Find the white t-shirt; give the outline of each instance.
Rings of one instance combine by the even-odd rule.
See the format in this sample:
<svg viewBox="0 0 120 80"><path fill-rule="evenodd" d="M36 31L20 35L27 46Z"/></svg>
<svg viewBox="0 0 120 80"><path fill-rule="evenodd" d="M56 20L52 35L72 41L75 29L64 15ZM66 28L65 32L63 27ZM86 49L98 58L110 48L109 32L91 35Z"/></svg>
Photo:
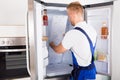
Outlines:
<svg viewBox="0 0 120 80"><path fill-rule="evenodd" d="M64 48L69 50L70 49L71 49L75 56L77 61L80 66L87 66L91 63L91 59L92 55L90 54L92 54L90 48L89 42L87 38L81 31L75 29L71 29L73 30L68 31L65 35L62 41L62 44ZM77 27L79 27L83 29L87 34L92 41L93 45L95 45L96 39L97 34L94 28L89 25L85 22L80 22L74 26L74 28Z"/></svg>

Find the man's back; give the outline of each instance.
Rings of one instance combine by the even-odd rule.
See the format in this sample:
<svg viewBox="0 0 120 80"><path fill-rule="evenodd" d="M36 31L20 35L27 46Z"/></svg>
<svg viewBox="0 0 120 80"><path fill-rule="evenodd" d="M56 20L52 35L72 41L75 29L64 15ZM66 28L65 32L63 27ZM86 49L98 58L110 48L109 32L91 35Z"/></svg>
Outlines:
<svg viewBox="0 0 120 80"><path fill-rule="evenodd" d="M89 42L87 38L83 33L78 30L74 29L73 29L69 31L68 31L65 36L62 42L63 46L67 49L71 49L75 56L79 65L82 66L89 66L87 65L91 64L91 56L92 58L91 53ZM85 23L87 22L81 22L77 24L76 24L74 28L77 27L79 27L83 29L87 34L90 38L93 44L94 45L95 45L96 39L96 35L97 37L96 31L93 29L95 28L93 28L87 24Z"/></svg>

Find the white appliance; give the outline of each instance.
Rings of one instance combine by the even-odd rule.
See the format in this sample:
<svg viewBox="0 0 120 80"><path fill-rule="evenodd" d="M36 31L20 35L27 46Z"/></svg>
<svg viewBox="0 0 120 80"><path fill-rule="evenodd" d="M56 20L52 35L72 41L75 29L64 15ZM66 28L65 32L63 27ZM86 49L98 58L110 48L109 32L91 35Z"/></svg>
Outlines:
<svg viewBox="0 0 120 80"><path fill-rule="evenodd" d="M27 25L27 49L28 50L27 55L28 53L27 59L28 67L28 71L31 77L31 80L45 80L48 78L55 78L63 76L70 75L70 73L72 69L72 60L71 56L70 51L68 51L63 54L56 54L48 45L50 41L54 41L56 43L54 44L59 44L63 37L63 34L70 29L71 26L66 13L66 8L67 4L55 3L51 3L43 2L38 0L32 1L34 0L28 0L28 4ZM104 75L108 75L111 76L111 53L110 49L111 31L111 24L112 6L112 2L107 3L98 5L95 5L97 4L86 6L85 4L85 18L87 22L93 26L94 26L98 33L98 38L96 50L97 55L95 63L97 68L97 72ZM101 35L100 33L102 26L102 22L104 22L104 20L108 29L109 34L107 35L107 39L101 39ZM44 26L43 23L42 17L43 13L43 9L47 9L48 22L48 26ZM67 80L64 78L60 80ZM43 34L44 32L44 36ZM48 41L47 39L48 37ZM100 54L101 52L101 56Z"/></svg>

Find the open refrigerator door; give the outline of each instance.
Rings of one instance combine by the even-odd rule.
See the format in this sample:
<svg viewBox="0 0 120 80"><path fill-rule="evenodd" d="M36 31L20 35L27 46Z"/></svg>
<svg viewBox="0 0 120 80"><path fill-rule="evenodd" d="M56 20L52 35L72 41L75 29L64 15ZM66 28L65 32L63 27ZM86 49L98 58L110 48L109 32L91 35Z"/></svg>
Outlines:
<svg viewBox="0 0 120 80"><path fill-rule="evenodd" d="M71 51L66 51L66 52L62 54L58 54L49 46L49 42L53 41L56 45L60 43L61 42L66 30L66 27L68 22L68 18L66 12L66 8L64 7L59 6L55 7L57 6L53 6L51 7L50 5L48 6L43 3L36 1L38 2L35 2L36 7L35 10L35 14L36 20L35 18L36 23L36 27L40 27L42 31L42 38L48 38L45 40L46 39L42 39L42 52L38 54L41 54L43 58L43 67L44 73L43 71L44 75L43 73L44 78L51 77L66 75L69 75L70 74L72 70L72 66L70 66L72 63L72 58L70 52ZM44 14L44 10L46 10L46 15L48 19L46 19L47 24L46 22L45 24ZM35 35L40 35L39 33ZM39 59L38 62L41 62Z"/></svg>
<svg viewBox="0 0 120 80"><path fill-rule="evenodd" d="M53 4L51 5L50 3L49 5L43 2L36 0L37 1L30 0L29 3L28 13L27 32L27 45L28 53L27 51L28 57L27 55L28 70L30 74L32 80L43 80L47 78L66 75L70 75L70 74L72 70L72 58L70 53L72 52L68 51L64 52L66 53L60 54L55 53L49 45L49 42L54 41L55 44L59 44L61 41L65 33L68 29L68 27L65 27L69 25L71 27L70 23L69 23L66 11L66 6L68 5L63 5L61 6L60 4L56 6Z"/></svg>
<svg viewBox="0 0 120 80"><path fill-rule="evenodd" d="M96 46L95 57L95 63L97 71L97 73L110 76L111 74L111 32L112 26L111 28L112 22L111 24L112 16L112 4L108 5L107 5L92 7L86 8L85 11L86 17L85 15L88 24L92 25L96 30L98 35L97 40Z"/></svg>

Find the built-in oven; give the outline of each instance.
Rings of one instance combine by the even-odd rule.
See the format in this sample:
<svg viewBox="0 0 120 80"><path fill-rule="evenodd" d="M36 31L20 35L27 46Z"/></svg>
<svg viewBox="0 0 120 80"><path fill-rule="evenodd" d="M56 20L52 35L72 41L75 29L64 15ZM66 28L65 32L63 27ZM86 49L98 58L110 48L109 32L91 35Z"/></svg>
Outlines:
<svg viewBox="0 0 120 80"><path fill-rule="evenodd" d="M27 70L26 59L26 48L25 37L0 37L0 80L3 78L10 78L19 77L23 77L28 76Z"/></svg>

